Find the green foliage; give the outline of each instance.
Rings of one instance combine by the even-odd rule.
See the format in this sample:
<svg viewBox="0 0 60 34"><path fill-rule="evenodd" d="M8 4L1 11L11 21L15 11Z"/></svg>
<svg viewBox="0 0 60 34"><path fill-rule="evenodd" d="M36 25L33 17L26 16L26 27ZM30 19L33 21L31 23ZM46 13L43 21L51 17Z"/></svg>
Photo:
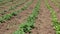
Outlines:
<svg viewBox="0 0 60 34"><path fill-rule="evenodd" d="M0 19L0 23L4 22L4 20L1 16Z"/></svg>
<svg viewBox="0 0 60 34"><path fill-rule="evenodd" d="M28 7L26 6L23 6L25 7L20 9L23 10L24 10Z"/></svg>
<svg viewBox="0 0 60 34"><path fill-rule="evenodd" d="M16 12L11 13L13 16L15 16L19 13Z"/></svg>
<svg viewBox="0 0 60 34"><path fill-rule="evenodd" d="M11 14L7 14L3 16L2 16L4 20L8 20L13 16Z"/></svg>

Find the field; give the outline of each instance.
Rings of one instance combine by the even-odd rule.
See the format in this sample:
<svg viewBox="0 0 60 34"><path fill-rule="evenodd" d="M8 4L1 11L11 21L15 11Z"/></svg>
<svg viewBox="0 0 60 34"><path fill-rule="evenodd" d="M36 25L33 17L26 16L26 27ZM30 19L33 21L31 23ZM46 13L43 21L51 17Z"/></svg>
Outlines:
<svg viewBox="0 0 60 34"><path fill-rule="evenodd" d="M0 0L0 34L60 34L60 0Z"/></svg>

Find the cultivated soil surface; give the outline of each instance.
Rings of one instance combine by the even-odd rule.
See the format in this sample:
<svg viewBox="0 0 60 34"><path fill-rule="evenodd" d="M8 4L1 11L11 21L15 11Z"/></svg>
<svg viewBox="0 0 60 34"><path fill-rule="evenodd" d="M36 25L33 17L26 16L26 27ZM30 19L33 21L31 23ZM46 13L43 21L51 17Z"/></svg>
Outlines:
<svg viewBox="0 0 60 34"><path fill-rule="evenodd" d="M45 5L45 1L43 0L39 1L41 2L39 13L36 20L35 21L35 26L34 24L35 28L31 30L31 34L55 34L55 29L54 31L53 25L51 21L51 16L50 12ZM25 22L30 14L31 14L36 5L37 1L38 0L34 0L32 4L25 10L20 13L16 16L14 16L9 20L5 21L4 23L0 23L0 34L13 34L13 32L15 32L18 28L19 30L19 26L20 24ZM58 20L60 21L60 8L56 7L56 5L52 2L50 1L52 0L48 0L49 3L55 11L57 15ZM16 4L12 4L10 3L12 2L9 2L5 4L11 4L9 5L7 6L8 5L3 5L1 6L5 8L0 8L0 13L2 11L6 8L7 11L9 10L7 9L11 6L10 5L13 5L14 6ZM28 0L14 10L11 11L15 11L22 8L26 3L30 1L31 0ZM9 14L11 12L7 12L6 13L4 14ZM15 2L18 3L19 3L19 1ZM2 16L1 14L0 17ZM25 33L28 34L30 33ZM2 10L2 9L3 9L3 10Z"/></svg>
<svg viewBox="0 0 60 34"><path fill-rule="evenodd" d="M32 11L34 8L37 2L37 0L35 0L27 9L20 13L16 16L14 16L9 20L4 23L0 24L0 34L12 34L14 31L18 29L18 24L19 26L21 22L22 24L32 12ZM3 32L4 32L5 33L3 33Z"/></svg>

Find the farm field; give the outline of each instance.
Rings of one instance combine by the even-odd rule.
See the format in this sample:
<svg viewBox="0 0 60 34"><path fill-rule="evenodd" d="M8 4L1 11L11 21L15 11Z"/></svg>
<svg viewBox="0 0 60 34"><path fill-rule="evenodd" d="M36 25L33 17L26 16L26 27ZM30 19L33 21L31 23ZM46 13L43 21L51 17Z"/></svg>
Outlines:
<svg viewBox="0 0 60 34"><path fill-rule="evenodd" d="M60 34L60 0L0 0L0 34Z"/></svg>

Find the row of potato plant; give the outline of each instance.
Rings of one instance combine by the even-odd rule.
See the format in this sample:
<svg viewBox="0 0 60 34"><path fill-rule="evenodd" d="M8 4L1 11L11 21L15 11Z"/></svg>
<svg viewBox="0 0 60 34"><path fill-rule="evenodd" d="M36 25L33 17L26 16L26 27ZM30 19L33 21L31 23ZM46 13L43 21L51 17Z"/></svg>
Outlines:
<svg viewBox="0 0 60 34"><path fill-rule="evenodd" d="M27 21L19 25L19 29L14 32L13 34L24 34L28 32L31 33L31 31L30 30L34 28L34 24L37 17L39 13L40 7L40 0L38 0L38 1L34 9L33 10L32 14L28 16L30 17L27 18Z"/></svg>
<svg viewBox="0 0 60 34"><path fill-rule="evenodd" d="M11 0L0 0L0 5L1 5L8 3L13 1Z"/></svg>
<svg viewBox="0 0 60 34"><path fill-rule="evenodd" d="M19 13L27 9L33 2L33 0L30 0L28 3L23 6L24 7L20 9L20 10L12 12L12 13L4 15L5 16L0 17L0 23L2 23L6 21L7 20L11 20L9 19L13 17L11 16L15 16Z"/></svg>
<svg viewBox="0 0 60 34"><path fill-rule="evenodd" d="M60 34L60 22L58 21L56 13L53 8L49 5L48 0L45 0L46 5L49 10L51 14L52 21L54 28L56 32L56 34Z"/></svg>
<svg viewBox="0 0 60 34"><path fill-rule="evenodd" d="M5 1L1 0L3 1L0 0L0 6L4 6L2 5L7 6L11 5L8 3L15 3L20 0L14 0L16 1L12 0L3 0Z"/></svg>
<svg viewBox="0 0 60 34"><path fill-rule="evenodd" d="M7 12L10 11L8 12L12 12L12 10L14 10L21 5L27 1L28 0L23 0L25 1L19 1L21 2L17 4L14 6L9 6L11 7L7 10L9 11L6 10L2 10L4 11L0 12L1 15L3 15Z"/></svg>
<svg viewBox="0 0 60 34"><path fill-rule="evenodd" d="M8 9L10 10L14 10L15 9L26 2L28 0L21 0L20 3L19 3L14 6L12 6Z"/></svg>
<svg viewBox="0 0 60 34"><path fill-rule="evenodd" d="M0 0L0 3L12 1L10 0Z"/></svg>
<svg viewBox="0 0 60 34"><path fill-rule="evenodd" d="M60 6L58 2L59 1L60 2L59 0L51 0L59 9L60 7Z"/></svg>

